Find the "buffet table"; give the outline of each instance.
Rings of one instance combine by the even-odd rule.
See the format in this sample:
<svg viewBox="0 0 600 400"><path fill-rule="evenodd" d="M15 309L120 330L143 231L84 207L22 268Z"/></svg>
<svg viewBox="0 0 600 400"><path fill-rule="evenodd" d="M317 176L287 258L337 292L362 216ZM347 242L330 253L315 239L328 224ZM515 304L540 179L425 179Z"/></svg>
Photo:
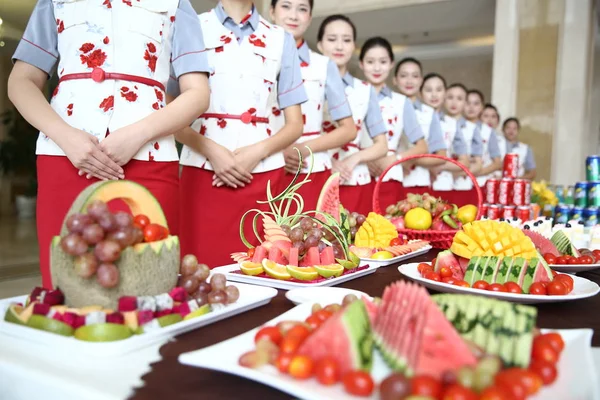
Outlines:
<svg viewBox="0 0 600 400"><path fill-rule="evenodd" d="M160 351L163 360L151 365L151 371L142 377L144 386L136 390L131 399L232 399L289 399L289 395L255 382L219 372L185 366L178 362L178 356L183 353L209 346L243 333L256 327L289 310L295 306L285 297L285 291L279 291L278 295L267 305L181 336L163 346ZM590 328L595 331L591 346L600 347L600 294L592 298L570 302L538 305L538 327L561 329ZM390 283L403 278L396 265L379 269L371 275L348 282L339 286L363 291L372 296L381 296L384 289ZM600 284L600 270L577 274ZM411 260L411 262L430 261L437 253L433 251ZM597 371L600 375L599 355L597 349L594 353Z"/></svg>

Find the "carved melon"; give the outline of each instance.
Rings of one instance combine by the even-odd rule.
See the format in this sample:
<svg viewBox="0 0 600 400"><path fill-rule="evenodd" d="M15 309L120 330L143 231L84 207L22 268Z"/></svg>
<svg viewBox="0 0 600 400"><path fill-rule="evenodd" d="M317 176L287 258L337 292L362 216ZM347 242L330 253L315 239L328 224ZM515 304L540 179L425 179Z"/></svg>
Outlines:
<svg viewBox="0 0 600 400"><path fill-rule="evenodd" d="M125 249L115 264L119 270L119 283L115 288L107 289L98 284L95 278L85 279L78 276L74 268L74 258L63 251L60 245L60 236L55 236L51 244L51 272L54 286L61 289L65 296L65 303L72 307L78 308L90 305L97 305L116 310L120 296L153 296L169 292L177 284L180 262L180 249L178 236L170 236L165 240L149 243L142 243ZM124 201L130 208L134 215L141 214L147 215L152 223L157 223L168 228L166 219L158 201L146 188L134 182L125 180L100 182L94 184L83 190L74 202L66 216L61 231L61 235L67 235L66 219L74 213L85 213L88 204L95 200L107 202L118 199Z"/></svg>

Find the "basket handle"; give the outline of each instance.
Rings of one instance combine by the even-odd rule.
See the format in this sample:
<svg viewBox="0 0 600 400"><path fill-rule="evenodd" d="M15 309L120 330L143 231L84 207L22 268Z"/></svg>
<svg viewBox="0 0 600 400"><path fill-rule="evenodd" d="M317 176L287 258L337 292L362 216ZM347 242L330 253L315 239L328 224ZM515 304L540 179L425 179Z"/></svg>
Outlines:
<svg viewBox="0 0 600 400"><path fill-rule="evenodd" d="M472 181L478 197L478 203L476 220L480 218L481 214L481 207L483 203L483 194L475 176L462 164L450 158L433 154L421 154L417 155L414 155L398 160L389 166L380 176L376 183L373 194L373 199L372 204L374 212L383 215L380 205L379 196L380 189L384 176L394 167L406 161L423 158L437 158L454 164L463 170Z"/></svg>

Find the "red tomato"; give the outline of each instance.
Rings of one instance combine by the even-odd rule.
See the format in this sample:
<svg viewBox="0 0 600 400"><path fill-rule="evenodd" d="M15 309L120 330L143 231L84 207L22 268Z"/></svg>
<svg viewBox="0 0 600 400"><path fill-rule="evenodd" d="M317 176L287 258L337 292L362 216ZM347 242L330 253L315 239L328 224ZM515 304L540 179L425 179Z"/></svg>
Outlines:
<svg viewBox="0 0 600 400"><path fill-rule="evenodd" d="M513 377L519 381L525 389L527 395L533 395L539 391L543 384L541 377L535 373L527 369L521 368L511 368L505 372Z"/></svg>
<svg viewBox="0 0 600 400"><path fill-rule="evenodd" d="M334 314L325 309L321 309L313 314L315 316L322 322L326 321L329 318Z"/></svg>
<svg viewBox="0 0 600 400"><path fill-rule="evenodd" d="M600 250L594 250L592 251L593 257L597 260L599 260L600 258Z"/></svg>
<svg viewBox="0 0 600 400"><path fill-rule="evenodd" d="M582 264L593 264L595 260L589 255L584 255L580 257L579 258L579 262Z"/></svg>
<svg viewBox="0 0 600 400"><path fill-rule="evenodd" d="M548 264L556 264L557 257L554 254L550 253L545 253L543 256L545 260Z"/></svg>
<svg viewBox="0 0 600 400"><path fill-rule="evenodd" d="M477 400L478 398L477 394L469 389L462 386L458 384L453 384L447 388L443 393L442 400Z"/></svg>
<svg viewBox="0 0 600 400"><path fill-rule="evenodd" d="M532 360L531 365L530 363L529 369L538 375L539 375L545 385L549 385L555 381L557 376L557 371L555 365L544 361L536 360Z"/></svg>
<svg viewBox="0 0 600 400"><path fill-rule="evenodd" d="M262 338L266 338L276 345L279 346L282 340L282 336L280 330L276 327L273 326L269 327L265 327L259 330L255 336L255 343L258 343Z"/></svg>
<svg viewBox="0 0 600 400"><path fill-rule="evenodd" d="M275 365L281 373L288 373L290 364L293 357L293 355L292 354L280 353L275 363Z"/></svg>
<svg viewBox="0 0 600 400"><path fill-rule="evenodd" d="M438 399L442 393L443 387L442 383L437 379L427 375L419 375L412 378L411 383L411 394L418 396L426 396Z"/></svg>
<svg viewBox="0 0 600 400"><path fill-rule="evenodd" d="M544 361L555 365L559 357L559 353L555 350L553 346L548 340L544 340L542 336L539 336L534 339L532 349L532 359L537 360Z"/></svg>
<svg viewBox="0 0 600 400"><path fill-rule="evenodd" d="M340 380L340 370L338 364L336 360L330 357L324 357L316 363L314 373L317 379L321 384L326 385L332 385L336 383Z"/></svg>
<svg viewBox="0 0 600 400"><path fill-rule="evenodd" d="M302 341L307 337L309 336L311 331L310 332L309 328L304 325L300 324L294 326L287 332L285 336L288 337L297 337Z"/></svg>
<svg viewBox="0 0 600 400"><path fill-rule="evenodd" d="M441 278L450 277L454 274L453 273L451 269L447 267L442 267L439 271Z"/></svg>
<svg viewBox="0 0 600 400"><path fill-rule="evenodd" d="M280 352L283 354L292 354L296 352L302 343L303 339L297 336L285 336L282 340L280 346Z"/></svg>
<svg viewBox="0 0 600 400"><path fill-rule="evenodd" d="M424 278L426 279L433 280L439 282L441 282L441 278L439 274L435 272L431 271L429 271L425 273Z"/></svg>
<svg viewBox="0 0 600 400"><path fill-rule="evenodd" d="M358 396L362 396L366 397L371 395L373 391L374 387L374 382L371 376L367 373L363 371L353 371L348 373L343 377L342 381L346 391L350 394Z"/></svg>
<svg viewBox="0 0 600 400"><path fill-rule="evenodd" d="M479 400L520 400L511 395L510 391L506 388L502 386L495 385L486 388L480 395Z"/></svg>
<svg viewBox="0 0 600 400"><path fill-rule="evenodd" d="M289 367L289 374L293 377L297 379L306 379L312 376L314 367L312 359L306 356L300 355L295 355L291 360Z"/></svg>
<svg viewBox="0 0 600 400"><path fill-rule="evenodd" d="M469 283L463 280L459 280L455 282L454 285L457 286L469 288L471 287Z"/></svg>
<svg viewBox="0 0 600 400"><path fill-rule="evenodd" d="M253 247L251 248L249 248L247 252L248 257L253 258L253 257L255 253L255 248Z"/></svg>
<svg viewBox="0 0 600 400"><path fill-rule="evenodd" d="M523 293L522 289L517 283L513 282L506 282L504 285L506 289L506 291L510 293L521 294Z"/></svg>
<svg viewBox="0 0 600 400"><path fill-rule="evenodd" d="M570 275L566 274L559 274L553 279L559 281L564 284L567 288L569 294L573 289L574 285L574 281L572 277Z"/></svg>
<svg viewBox="0 0 600 400"><path fill-rule="evenodd" d="M521 381L521 377L516 368L509 369L504 370L497 374L494 380L496 387L500 388L505 390L509 397L515 400L525 400L527 395L527 390L525 386Z"/></svg>
<svg viewBox="0 0 600 400"><path fill-rule="evenodd" d="M133 222L136 226L143 230L146 226L150 224L150 220L149 219L146 215L140 214L139 214L134 217Z"/></svg>
<svg viewBox="0 0 600 400"><path fill-rule="evenodd" d="M574 256L569 255L565 255L565 264L574 264L578 261L577 260Z"/></svg>
<svg viewBox="0 0 600 400"><path fill-rule="evenodd" d="M539 282L536 282L531 285L529 289L529 293L533 295L547 295L547 291L545 285Z"/></svg>
<svg viewBox="0 0 600 400"><path fill-rule="evenodd" d="M560 280L556 279L555 280L549 283L547 287L548 296L549 295L565 295L569 293L569 291L567 285Z"/></svg>
<svg viewBox="0 0 600 400"><path fill-rule="evenodd" d="M432 259L431 264L432 267L436 267L435 266L437 262L437 258L433 258L435 259Z"/></svg>
<svg viewBox="0 0 600 400"><path fill-rule="evenodd" d="M433 266L425 263L420 263L417 268L417 269L420 274L424 276L424 274L428 271L433 271Z"/></svg>
<svg viewBox="0 0 600 400"><path fill-rule="evenodd" d="M487 290L497 292L507 292L507 291L506 287L503 284L496 283L489 285L489 286Z"/></svg>
<svg viewBox="0 0 600 400"><path fill-rule="evenodd" d="M163 227L157 224L149 224L143 229L144 237L144 241L147 242L153 242L157 241L162 240L163 232Z"/></svg>
<svg viewBox="0 0 600 400"><path fill-rule="evenodd" d="M550 332L550 333L543 334L539 340L543 340L549 342L552 347L559 353L561 353L564 348L565 344L563 339L561 335L558 333L554 332Z"/></svg>
<svg viewBox="0 0 600 400"><path fill-rule="evenodd" d="M161 240L169 237L170 233L167 227L161 226L161 236L162 236Z"/></svg>
<svg viewBox="0 0 600 400"><path fill-rule="evenodd" d="M568 257L570 256L559 256L558 258L557 256L556 263L558 265L564 265L568 264Z"/></svg>
<svg viewBox="0 0 600 400"><path fill-rule="evenodd" d="M445 277L447 278L442 278L442 282L445 283L452 285L453 285L457 282L456 281L453 277Z"/></svg>
<svg viewBox="0 0 600 400"><path fill-rule="evenodd" d="M479 280L474 283L472 287L475 289L487 290L489 286L489 283L485 281L481 280Z"/></svg>
<svg viewBox="0 0 600 400"><path fill-rule="evenodd" d="M311 330L314 330L318 328L322 323L321 319L317 316L313 314L306 319L305 322L310 326Z"/></svg>
<svg viewBox="0 0 600 400"><path fill-rule="evenodd" d="M400 237L396 237L390 241L390 246L399 246L405 244L404 240L401 238Z"/></svg>

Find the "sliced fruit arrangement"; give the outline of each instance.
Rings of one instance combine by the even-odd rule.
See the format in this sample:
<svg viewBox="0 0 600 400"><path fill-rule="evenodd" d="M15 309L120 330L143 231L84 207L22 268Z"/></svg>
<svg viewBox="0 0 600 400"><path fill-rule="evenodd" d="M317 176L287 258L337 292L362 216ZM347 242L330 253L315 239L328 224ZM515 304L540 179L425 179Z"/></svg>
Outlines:
<svg viewBox="0 0 600 400"><path fill-rule="evenodd" d="M544 256L547 263L551 265L590 265L600 262L600 250L596 250L592 251L584 248L580 249L576 248L566 234L559 230L554 233L550 240L544 238L546 241L545 245L540 251Z"/></svg>
<svg viewBox="0 0 600 400"><path fill-rule="evenodd" d="M382 299L358 299L352 295L346 296L342 304L330 304L323 308L316 303L305 321L283 321L274 326L263 326L255 335L255 348L239 357L239 365L257 370L264 367L273 368L296 379L304 381L314 378L323 386L342 384L346 393L359 397L368 397L377 392L381 400L412 399L524 399L538 392L542 386L551 384L557 377L556 364L564 347L563 339L558 333L536 334L535 323L537 313L535 308L472 296L450 295L429 296L425 289L417 285L401 281L386 287ZM378 386L371 374L374 351L380 352L389 368L389 374Z"/></svg>
<svg viewBox="0 0 600 400"><path fill-rule="evenodd" d="M34 289L24 305L18 304L10 305L4 317L5 321L65 336L73 336L79 340L95 342L106 342L126 339L135 334L147 333L163 327L194 318L222 308L237 301L239 297L239 290L234 286L226 284L226 277L222 274L214 274L209 278L209 269L205 264L198 264L195 256L188 255L182 260L180 286L173 288L170 292L154 296L123 296L119 298L116 310L108 309L101 306L71 307L65 304L65 297L60 290L47 290L38 287Z"/></svg>
<svg viewBox="0 0 600 400"><path fill-rule="evenodd" d="M350 250L355 254L361 258L372 259L382 259L380 260L389 259L408 254L419 250L429 245L429 242L421 240L414 240L408 241L404 236L398 236L390 241L390 245L385 247L377 248L363 247L351 246Z"/></svg>

